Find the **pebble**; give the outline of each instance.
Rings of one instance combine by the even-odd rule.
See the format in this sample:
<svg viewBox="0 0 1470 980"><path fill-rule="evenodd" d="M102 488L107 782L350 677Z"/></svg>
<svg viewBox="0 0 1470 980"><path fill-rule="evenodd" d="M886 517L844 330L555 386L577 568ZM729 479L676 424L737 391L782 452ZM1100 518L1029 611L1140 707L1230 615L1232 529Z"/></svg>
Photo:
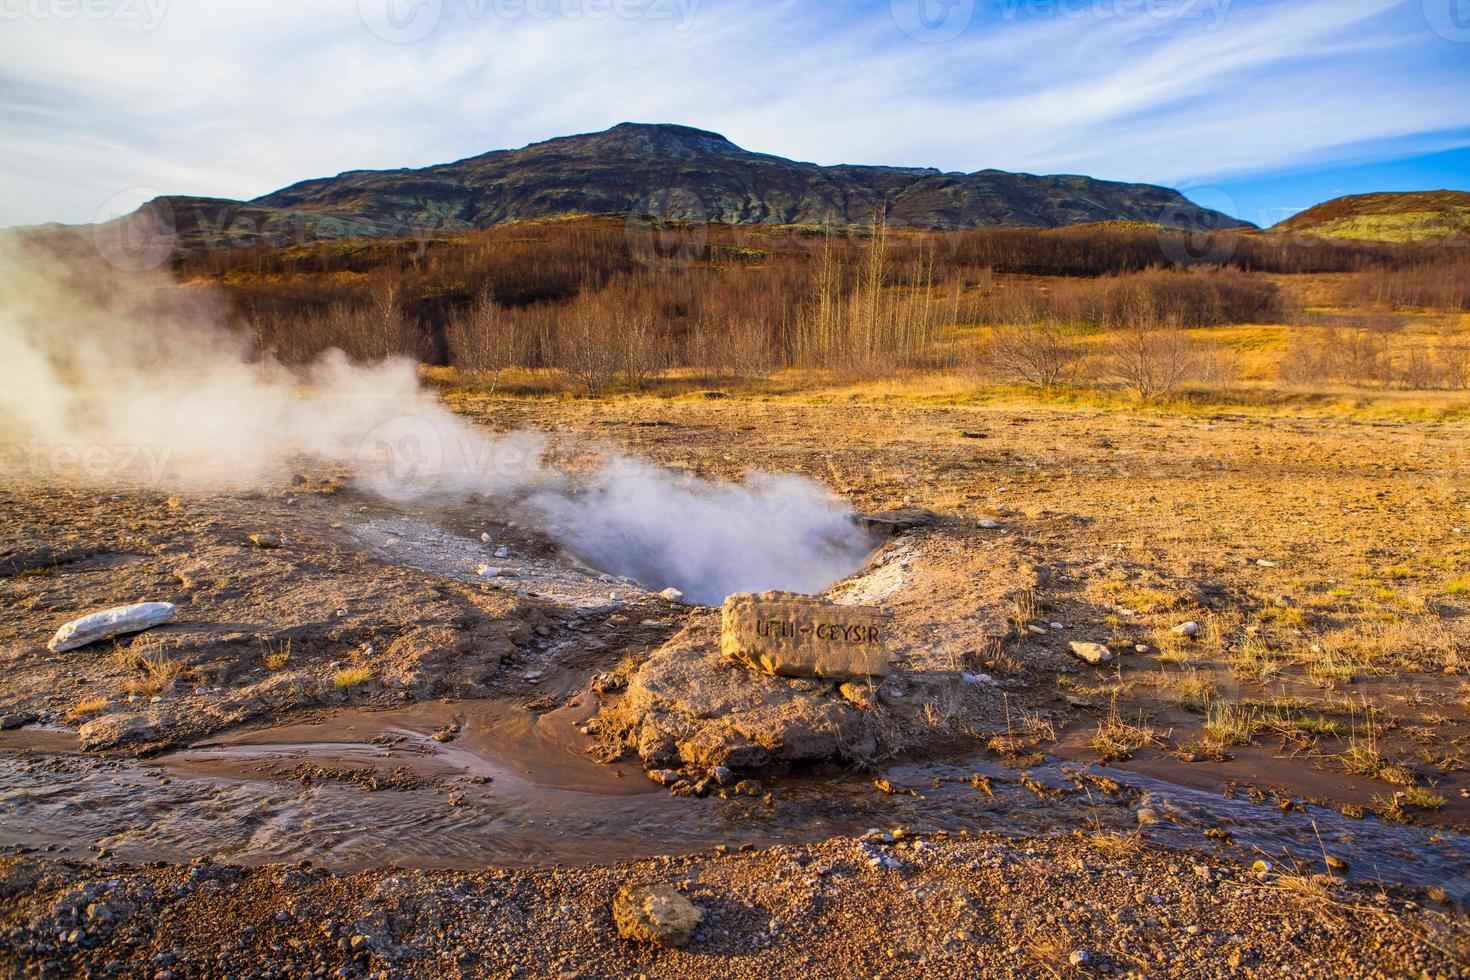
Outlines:
<svg viewBox="0 0 1470 980"><path fill-rule="evenodd" d="M1200 628L1197 622L1193 621L1187 621L1172 628L1172 633L1183 636L1192 637L1196 636L1199 632Z"/></svg>

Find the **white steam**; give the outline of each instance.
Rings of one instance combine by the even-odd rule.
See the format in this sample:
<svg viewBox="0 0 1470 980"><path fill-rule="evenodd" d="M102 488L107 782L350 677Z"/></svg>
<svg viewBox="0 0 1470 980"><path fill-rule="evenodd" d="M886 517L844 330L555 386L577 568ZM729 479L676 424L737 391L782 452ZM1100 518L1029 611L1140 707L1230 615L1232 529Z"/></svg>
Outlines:
<svg viewBox="0 0 1470 980"><path fill-rule="evenodd" d="M106 265L37 257L0 238L0 456L6 474L54 482L126 482L185 488L259 485L287 474L299 456L351 467L361 484L387 497L476 492L519 497L546 521L551 535L587 563L657 588L677 587L693 602L716 602L733 591L817 591L860 566L871 545L846 506L818 484L796 477L753 474L742 484L718 484L685 478L623 457L609 458L589 479L578 481L542 465L543 439L535 433L489 434L453 414L418 384L415 364L399 359L364 367L334 351L302 371L254 355L247 339L226 330L218 296L207 286L180 286L161 273L122 273Z"/></svg>

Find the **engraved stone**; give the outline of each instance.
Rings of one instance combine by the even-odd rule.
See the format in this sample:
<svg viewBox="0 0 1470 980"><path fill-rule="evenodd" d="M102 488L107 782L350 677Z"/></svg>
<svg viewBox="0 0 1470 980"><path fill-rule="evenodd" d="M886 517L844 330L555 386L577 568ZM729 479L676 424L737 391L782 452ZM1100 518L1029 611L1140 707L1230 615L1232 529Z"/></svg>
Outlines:
<svg viewBox="0 0 1470 980"><path fill-rule="evenodd" d="M795 593L770 592L758 594L741 593L727 597L723 609L721 648L727 658L775 675L843 679L887 676L890 672L885 643L889 616L871 607L841 605Z"/></svg>

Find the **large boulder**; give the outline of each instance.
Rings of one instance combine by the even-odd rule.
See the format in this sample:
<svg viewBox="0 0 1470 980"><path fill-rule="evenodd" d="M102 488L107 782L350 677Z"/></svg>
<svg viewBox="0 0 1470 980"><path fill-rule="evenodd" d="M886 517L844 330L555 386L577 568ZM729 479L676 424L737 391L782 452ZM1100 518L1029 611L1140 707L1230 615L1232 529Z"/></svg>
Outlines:
<svg viewBox="0 0 1470 980"><path fill-rule="evenodd" d="M79 745L85 751L98 751L122 747L127 744L156 741L160 735L160 726L145 716L133 714L113 714L99 717L87 722L80 727L78 734Z"/></svg>
<svg viewBox="0 0 1470 980"><path fill-rule="evenodd" d="M891 672L885 646L889 617L870 607L838 604L808 596L790 593L769 592L758 594L741 593L727 597L722 610L721 649L727 658L778 676L826 678L844 680L886 676Z"/></svg>
<svg viewBox="0 0 1470 980"><path fill-rule="evenodd" d="M630 677L624 696L602 710L598 726L601 733L636 751L645 765L656 769L679 767L706 772L721 766L740 769L862 755L872 750L872 735L865 730L862 713L837 696L829 681L781 677L750 671L730 662L720 653L712 623L696 622L649 657Z"/></svg>

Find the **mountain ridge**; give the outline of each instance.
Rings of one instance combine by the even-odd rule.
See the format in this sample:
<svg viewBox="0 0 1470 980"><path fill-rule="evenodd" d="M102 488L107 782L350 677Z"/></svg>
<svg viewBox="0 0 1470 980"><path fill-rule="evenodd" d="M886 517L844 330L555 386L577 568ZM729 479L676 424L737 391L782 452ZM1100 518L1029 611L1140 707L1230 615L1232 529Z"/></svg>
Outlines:
<svg viewBox="0 0 1470 980"><path fill-rule="evenodd" d="M744 224L865 226L882 212L891 226L930 230L1002 226L1052 228L1105 221L1139 221L1193 230L1255 227L1218 212L1199 207L1175 190L1155 185L1100 180L1082 175L1038 175L987 169L966 173L933 168L853 164L823 165L747 150L717 132L676 124L621 123L601 132L557 137L514 149L500 149L429 167L344 171L332 177L308 178L250 200L164 195L123 221L146 220L171 229L175 250L192 253L254 245L279 245L320 238L454 234L514 221L567 216L649 216L674 221Z"/></svg>

